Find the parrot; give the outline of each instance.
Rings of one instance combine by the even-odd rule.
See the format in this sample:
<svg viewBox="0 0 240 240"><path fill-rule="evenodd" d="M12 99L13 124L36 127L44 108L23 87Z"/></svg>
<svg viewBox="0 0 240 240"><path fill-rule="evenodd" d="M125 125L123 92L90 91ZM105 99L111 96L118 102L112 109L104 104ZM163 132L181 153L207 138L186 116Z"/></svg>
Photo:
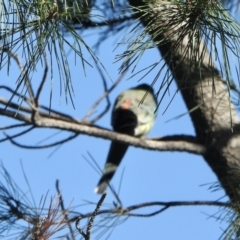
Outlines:
<svg viewBox="0 0 240 240"><path fill-rule="evenodd" d="M153 126L156 118L156 112L158 104L153 89L150 85L146 84L142 84L127 90L121 93L117 98L115 102L113 107L111 119L111 123L113 130L119 133L125 134L141 138L149 132ZM95 193L102 194L106 191L109 183L116 171L129 146L128 144L115 141L112 141L105 165L100 179L97 186L94 190Z"/></svg>

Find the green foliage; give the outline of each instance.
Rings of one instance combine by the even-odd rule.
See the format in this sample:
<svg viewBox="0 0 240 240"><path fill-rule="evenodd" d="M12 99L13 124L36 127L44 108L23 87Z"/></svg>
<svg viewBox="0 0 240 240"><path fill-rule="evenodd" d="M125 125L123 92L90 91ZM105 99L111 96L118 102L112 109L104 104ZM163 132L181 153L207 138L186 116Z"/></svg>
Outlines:
<svg viewBox="0 0 240 240"><path fill-rule="evenodd" d="M239 59L240 53L240 26L228 10L226 10L222 4L215 1L197 0L184 2L186 1L173 0L175 1L143 1L143 7L134 7L134 11L145 24L145 28L143 30L140 24L133 28L131 32L123 39L121 43L127 45L127 50L122 54L118 56L118 60L123 60L121 70L124 71L130 66L135 70L141 58L144 54L146 50L167 44L172 41L171 49L165 57L136 73L136 74L145 72L142 79L159 65L159 70L153 82L153 84L161 77L162 81L160 89L165 88L162 98L173 81L170 68L163 74L166 68L165 58L167 57L171 59L174 54L181 47L183 42L186 47L182 53L178 61L182 63L188 63L188 67L189 71L185 73L185 77L183 80L183 86L191 87L191 83L188 79L194 79L193 74L197 74L199 78L206 73L204 70L204 66L213 71L217 68L221 76L225 81L230 95L233 76L239 76L239 69L240 63ZM207 52L209 52L208 63L203 62ZM166 38L164 34L167 32L171 34ZM240 85L236 82L238 90Z"/></svg>
<svg viewBox="0 0 240 240"><path fill-rule="evenodd" d="M89 17L89 12L90 8L87 8L87 3L79 1L74 1L70 6L68 2L56 1L43 1L39 0L29 1L24 0L10 1L1 0L0 5L0 15L2 20L1 25L1 51L0 56L1 58L0 69L6 66L9 71L10 67L10 57L9 53L21 55L25 62L22 72L25 72L29 76L36 71L38 64L41 63L42 59L48 57L49 61L45 62L46 67L51 69L53 62L57 63L61 85L63 85L65 93L74 91L71 85L71 77L66 49L73 51L81 62L82 67L84 72L86 64L90 65L83 55L84 47L94 60L98 62L98 59L74 28L73 21L78 20L81 24L81 19ZM18 80L17 89L24 84L22 73ZM67 38L62 32L69 32Z"/></svg>

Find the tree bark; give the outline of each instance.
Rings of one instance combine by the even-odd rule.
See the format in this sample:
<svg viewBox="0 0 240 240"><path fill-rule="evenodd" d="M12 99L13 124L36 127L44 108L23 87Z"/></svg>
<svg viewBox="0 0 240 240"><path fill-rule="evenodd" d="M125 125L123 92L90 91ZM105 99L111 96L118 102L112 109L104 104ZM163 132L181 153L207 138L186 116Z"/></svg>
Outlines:
<svg viewBox="0 0 240 240"><path fill-rule="evenodd" d="M194 49L194 46L189 46L193 32L185 30L190 27L187 19L177 26L169 28L168 25L174 15L169 15L169 19L166 18L166 14L162 14L162 10L167 8L178 8L173 3L160 1L156 2L145 2L137 0L130 0L130 4L135 7L135 12L153 40L172 73L189 111L190 116L195 129L196 136L199 142L206 147L206 151L203 156L205 160L217 176L220 183L233 203L237 203L240 195L240 133L239 118L235 109L230 99L229 92L218 71L214 65L210 54L204 42L200 39L201 43L199 49ZM141 12L136 10L145 4L146 8L151 9L151 13ZM179 36L185 32L184 36L179 42ZM196 60L193 63L193 53ZM166 28L161 32L160 28ZM148 27L151 23L152 27Z"/></svg>

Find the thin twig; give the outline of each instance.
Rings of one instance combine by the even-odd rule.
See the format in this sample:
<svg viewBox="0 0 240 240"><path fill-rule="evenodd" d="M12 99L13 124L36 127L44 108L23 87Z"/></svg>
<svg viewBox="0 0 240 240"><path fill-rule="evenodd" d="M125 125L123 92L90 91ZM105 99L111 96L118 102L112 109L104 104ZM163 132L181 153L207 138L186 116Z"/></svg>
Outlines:
<svg viewBox="0 0 240 240"><path fill-rule="evenodd" d="M13 53L12 51L5 47L1 48L3 52L5 52L13 58L16 62L19 67L19 68L21 72L21 76L23 77L27 90L32 105L35 106L34 97L34 93L31 85L30 80L27 73L24 68L18 55ZM20 87L21 83L19 83L17 89Z"/></svg>
<svg viewBox="0 0 240 240"><path fill-rule="evenodd" d="M59 197L59 202L61 207L62 213L64 216L64 218L68 226L71 236L72 240L75 240L75 238L73 230L70 222L69 221L66 209L65 209L63 200L61 190L60 192L59 185L59 180L56 180L56 189L58 193Z"/></svg>
<svg viewBox="0 0 240 240"><path fill-rule="evenodd" d="M23 145L23 144L18 143L11 138L13 137L11 137L6 134L5 135L7 136L7 140L8 140L14 145L21 148L30 149L41 149L53 147L58 145L63 144L77 137L79 135L76 133L71 136L59 141L55 142L54 143L40 146Z"/></svg>
<svg viewBox="0 0 240 240"><path fill-rule="evenodd" d="M4 127L2 127L1 126L0 131L14 128L25 127L30 125L26 123L19 123L21 124L16 124Z"/></svg>
<svg viewBox="0 0 240 240"><path fill-rule="evenodd" d="M96 207L93 213L91 213L90 219L87 226L87 233L85 234L82 229L81 229L79 225L80 221L83 217L82 216L78 217L77 218L75 224L76 227L79 232L84 238L86 240L90 240L91 230L95 218L98 214L100 210L100 208L106 196L106 192L104 193L103 194L98 202Z"/></svg>
<svg viewBox="0 0 240 240"><path fill-rule="evenodd" d="M161 213L169 208L171 206L166 206L157 211L155 211L151 213L147 214L142 214L128 213L127 216L132 217L151 217Z"/></svg>
<svg viewBox="0 0 240 240"><path fill-rule="evenodd" d="M106 26L109 27L109 26L114 29L115 25L122 23L126 21L132 20L134 19L132 15L130 16L126 16L123 18L119 18L111 19L107 21L97 22L90 21L86 22L85 21L83 25L82 23L80 27L78 27L74 26L75 29L78 30L90 28L97 28ZM78 25L78 22L77 23Z"/></svg>
<svg viewBox="0 0 240 240"><path fill-rule="evenodd" d="M83 157L88 163L98 174L102 175L103 173L103 172L98 163L91 154L90 152L87 152L89 157L90 157L91 160L88 160L84 155ZM109 182L108 185L108 186L111 191L116 199L117 203L118 201L119 206L122 206L122 202L121 202L120 198L114 188ZM93 161L93 165L92 163Z"/></svg>
<svg viewBox="0 0 240 240"><path fill-rule="evenodd" d="M43 56L45 65L45 67L42 79L37 91L35 99L36 104L38 104L38 101L43 88L44 84L46 81L47 76L49 67L48 64L46 53L46 52L43 46L41 46Z"/></svg>
<svg viewBox="0 0 240 240"><path fill-rule="evenodd" d="M35 128L36 127L32 126L31 127L21 132L11 136L8 136L5 132L3 133L6 137L7 138L0 139L0 143L6 141L10 139L16 138L25 134L29 132Z"/></svg>
<svg viewBox="0 0 240 240"><path fill-rule="evenodd" d="M126 73L126 71L120 74L119 78L118 78L112 86L108 89L107 89L105 77L101 69L97 64L97 68L100 74L103 81L104 88L105 92L104 93L93 105L89 110L84 118L85 121L88 121L88 119L92 114L95 108L100 104L102 100L106 98L107 104L106 108L97 116L92 120L91 121L92 125L94 123L104 116L107 111L109 110L110 106L109 94L113 91L114 88L118 85L125 75Z"/></svg>
<svg viewBox="0 0 240 240"><path fill-rule="evenodd" d="M64 113L62 113L58 111L51 109L48 107L41 105L39 105L40 110L41 108L48 112L48 114L49 116L53 114L55 115L52 115L63 119L64 119L72 121L76 123L80 122L79 121L75 119L71 116ZM40 113L41 115L43 114L41 113Z"/></svg>
<svg viewBox="0 0 240 240"><path fill-rule="evenodd" d="M26 96L22 96L24 95L17 93L19 92L15 92L17 91L10 88L11 87L4 86L0 86L0 89L3 89L10 92L11 93L15 96L17 96L25 101L25 102L29 104L30 102L30 98L29 100ZM10 102L9 100L8 102Z"/></svg>
<svg viewBox="0 0 240 240"><path fill-rule="evenodd" d="M86 240L86 235L80 227L79 225L80 221L82 218L81 216L76 219L75 226L78 231L84 238Z"/></svg>
<svg viewBox="0 0 240 240"><path fill-rule="evenodd" d="M92 226L95 218L98 214L100 210L100 208L107 194L106 192L104 193L103 193L99 201L98 202L95 210L89 221L87 228L87 239L90 239L91 231Z"/></svg>

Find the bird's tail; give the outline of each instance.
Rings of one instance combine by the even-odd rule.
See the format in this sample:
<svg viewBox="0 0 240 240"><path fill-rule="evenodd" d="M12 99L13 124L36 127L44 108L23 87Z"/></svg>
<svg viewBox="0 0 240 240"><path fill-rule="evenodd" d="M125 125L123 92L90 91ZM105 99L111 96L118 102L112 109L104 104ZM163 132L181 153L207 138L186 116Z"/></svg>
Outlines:
<svg viewBox="0 0 240 240"><path fill-rule="evenodd" d="M113 141L111 144L110 150L108 155L106 164L103 171L103 174L97 186L94 190L95 193L102 194L105 192L109 182L112 178L123 157L127 150L128 146L129 145L119 142Z"/></svg>

